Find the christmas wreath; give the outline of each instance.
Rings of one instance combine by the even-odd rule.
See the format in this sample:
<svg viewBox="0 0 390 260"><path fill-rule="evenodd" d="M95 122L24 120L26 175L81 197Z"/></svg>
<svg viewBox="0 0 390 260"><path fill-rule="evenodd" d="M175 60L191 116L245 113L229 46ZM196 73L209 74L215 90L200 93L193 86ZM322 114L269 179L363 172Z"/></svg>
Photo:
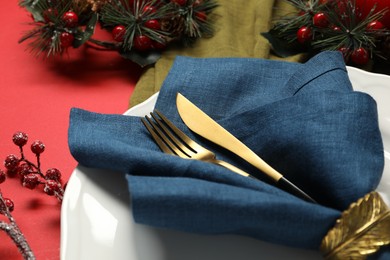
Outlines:
<svg viewBox="0 0 390 260"><path fill-rule="evenodd" d="M366 67L371 63L380 63L389 66L390 54L390 0L343 0L339 1L333 0L288 0L289 3L294 6L297 11L276 20L271 30L266 33L261 34L268 39L277 55L283 57L305 52L313 55L321 51L328 50L337 50L342 52L346 62L353 66L362 67Z"/></svg>
<svg viewBox="0 0 390 260"><path fill-rule="evenodd" d="M85 44L92 44L104 49L114 50L124 57L144 66L154 63L160 56L161 51L169 44L176 43L187 45L193 43L197 38L213 36L211 13L218 6L214 0L22 0L18 3L32 14L33 28L22 37L19 42L29 41L30 50L37 55L51 56L64 53L70 47L77 48ZM102 41L94 38L95 27L99 24L104 29L110 31L112 35L112 41Z"/></svg>

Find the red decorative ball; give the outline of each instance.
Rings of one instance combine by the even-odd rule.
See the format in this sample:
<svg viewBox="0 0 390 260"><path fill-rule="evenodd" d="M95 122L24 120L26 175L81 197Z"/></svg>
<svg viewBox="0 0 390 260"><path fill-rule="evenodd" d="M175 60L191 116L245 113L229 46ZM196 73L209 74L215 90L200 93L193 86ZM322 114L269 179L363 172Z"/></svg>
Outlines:
<svg viewBox="0 0 390 260"><path fill-rule="evenodd" d="M155 30L160 30L161 28L160 22L156 19L153 19L146 21L144 25L145 25L145 27Z"/></svg>
<svg viewBox="0 0 390 260"><path fill-rule="evenodd" d="M115 41L122 42L124 41L124 39L126 31L126 27L123 25L117 25L112 31L112 36Z"/></svg>
<svg viewBox="0 0 390 260"><path fill-rule="evenodd" d="M297 32L297 39L299 43L305 43L311 40L312 36L312 31L309 27L305 26L302 26Z"/></svg>
<svg viewBox="0 0 390 260"><path fill-rule="evenodd" d="M73 34L66 32L62 32L60 35L60 43L63 48L66 48L72 46L74 41L74 37Z"/></svg>
<svg viewBox="0 0 390 260"><path fill-rule="evenodd" d="M333 31L340 32L342 31L341 28L335 25L332 25L331 28Z"/></svg>
<svg viewBox="0 0 390 260"><path fill-rule="evenodd" d="M61 172L56 168L51 168L47 170L45 176L46 179L54 180L59 182L61 179Z"/></svg>
<svg viewBox="0 0 390 260"><path fill-rule="evenodd" d="M143 35L139 35L134 38L134 48L140 51L146 51L151 49L152 47L152 40L147 36Z"/></svg>
<svg viewBox="0 0 390 260"><path fill-rule="evenodd" d="M11 154L7 156L4 161L4 165L7 170L12 170L16 169L19 164L19 158L15 155Z"/></svg>
<svg viewBox="0 0 390 260"><path fill-rule="evenodd" d="M47 180L45 183L44 187L44 191L47 195L52 196L56 193L60 192L61 186L62 185L58 182L54 180Z"/></svg>
<svg viewBox="0 0 390 260"><path fill-rule="evenodd" d="M3 183L6 179L6 175L4 171L0 169L0 183Z"/></svg>
<svg viewBox="0 0 390 260"><path fill-rule="evenodd" d="M175 3L181 6L182 6L186 5L187 1L188 0L171 0L171 2Z"/></svg>
<svg viewBox="0 0 390 260"><path fill-rule="evenodd" d="M21 163L17 168L17 171L21 176L26 175L32 172L33 170L32 166L29 164L25 162Z"/></svg>
<svg viewBox="0 0 390 260"><path fill-rule="evenodd" d="M326 14L322 12L318 12L320 13L316 13L313 17L313 25L320 28L324 28L328 26L329 24L328 18Z"/></svg>
<svg viewBox="0 0 390 260"><path fill-rule="evenodd" d="M32 173L31 173L29 174L28 174L23 177L22 184L25 187L31 189L35 189L40 183L39 178L36 174Z"/></svg>
<svg viewBox="0 0 390 260"><path fill-rule="evenodd" d="M369 60L369 55L368 51L365 48L361 47L354 50L351 55L351 59L355 64L362 65L367 64Z"/></svg>
<svg viewBox="0 0 390 260"><path fill-rule="evenodd" d="M7 198L4 198L4 201L6 206L11 213L14 209L14 203L11 199Z"/></svg>
<svg viewBox="0 0 390 260"><path fill-rule="evenodd" d="M154 6L148 5L147 5L143 8L143 12L149 14L156 13L157 11L157 10Z"/></svg>
<svg viewBox="0 0 390 260"><path fill-rule="evenodd" d="M367 30L370 31L374 31L383 29L384 27L383 23L379 21L374 21L370 22L367 26Z"/></svg>
<svg viewBox="0 0 390 260"><path fill-rule="evenodd" d="M46 23L50 22L54 22L55 18L58 16L58 12L57 10L52 8L48 8L47 10L43 11L43 17Z"/></svg>
<svg viewBox="0 0 390 260"><path fill-rule="evenodd" d="M200 12L195 12L195 17L199 20L203 22L207 20L207 16L206 12L202 11Z"/></svg>
<svg viewBox="0 0 390 260"><path fill-rule="evenodd" d="M62 17L62 21L64 22L66 27L76 27L78 24L78 16L75 12L71 11L67 11L69 12L65 12Z"/></svg>
<svg viewBox="0 0 390 260"><path fill-rule="evenodd" d="M45 149L45 146L41 141L37 140L35 141L31 144L31 151L35 154L37 155L43 153Z"/></svg>
<svg viewBox="0 0 390 260"><path fill-rule="evenodd" d="M158 41L153 41L152 44L152 48L158 50L162 50L166 48L166 43L156 42Z"/></svg>
<svg viewBox="0 0 390 260"><path fill-rule="evenodd" d="M203 1L201 0L195 0L193 3L193 7L199 6L199 5L203 3Z"/></svg>
<svg viewBox="0 0 390 260"><path fill-rule="evenodd" d="M28 135L26 133L22 132L16 132L13 136L12 141L13 139L14 144L20 147L24 146L27 143L28 139Z"/></svg>
<svg viewBox="0 0 390 260"><path fill-rule="evenodd" d="M349 48L342 46L344 47L341 47L338 49L342 54L345 62L347 62L349 58Z"/></svg>

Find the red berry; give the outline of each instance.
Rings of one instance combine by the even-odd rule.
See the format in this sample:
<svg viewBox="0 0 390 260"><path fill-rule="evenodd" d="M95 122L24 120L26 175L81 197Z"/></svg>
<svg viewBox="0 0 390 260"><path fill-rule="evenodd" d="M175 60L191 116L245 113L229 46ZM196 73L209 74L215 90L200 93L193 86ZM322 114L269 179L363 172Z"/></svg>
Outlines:
<svg viewBox="0 0 390 260"><path fill-rule="evenodd" d="M367 26L367 30L370 31L374 31L383 29L384 27L383 23L379 21L374 21L370 22Z"/></svg>
<svg viewBox="0 0 390 260"><path fill-rule="evenodd" d="M45 149L45 146L41 141L37 140L35 141L31 144L31 151L35 154L37 155L42 153Z"/></svg>
<svg viewBox="0 0 390 260"><path fill-rule="evenodd" d="M51 168L46 171L46 176L45 174L46 179L50 180L54 180L59 182L61 179L61 172L56 168Z"/></svg>
<svg viewBox="0 0 390 260"><path fill-rule="evenodd" d="M338 49L342 54L345 62L347 62L349 58L349 48L345 47L341 47Z"/></svg>
<svg viewBox="0 0 390 260"><path fill-rule="evenodd" d="M139 35L134 38L134 48L140 51L146 51L151 49L152 45L152 40L147 36L143 35Z"/></svg>
<svg viewBox="0 0 390 260"><path fill-rule="evenodd" d="M22 132L16 132L13 136L12 141L13 139L14 144L20 147L24 146L27 142L28 141L28 137L26 133Z"/></svg>
<svg viewBox="0 0 390 260"><path fill-rule="evenodd" d="M4 171L0 169L0 183L1 183L5 182L6 178L6 175Z"/></svg>
<svg viewBox="0 0 390 260"><path fill-rule="evenodd" d="M156 13L157 11L157 9L153 6L149 5L145 5L147 6L144 6L143 11L143 13L152 14L152 13Z"/></svg>
<svg viewBox="0 0 390 260"><path fill-rule="evenodd" d="M7 198L3 198L5 205L11 213L14 209L14 203L11 199ZM1 205L1 209L0 211L3 211L3 213L5 209L3 208L4 206L4 204Z"/></svg>
<svg viewBox="0 0 390 260"><path fill-rule="evenodd" d="M367 63L368 63L369 59L369 54L367 50L365 48L361 47L354 50L351 55L351 59L354 63L359 65L363 65Z"/></svg>
<svg viewBox="0 0 390 260"><path fill-rule="evenodd" d="M331 28L333 31L340 32L342 31L341 28L335 25L332 25Z"/></svg>
<svg viewBox="0 0 390 260"><path fill-rule="evenodd" d="M20 164L19 165L17 168L17 172L21 175L23 176L29 174L33 171L33 169L31 165L25 162L24 162Z"/></svg>
<svg viewBox="0 0 390 260"><path fill-rule="evenodd" d="M11 154L9 155L5 158L4 165L7 170L15 170L19 164L19 158L15 155Z"/></svg>
<svg viewBox="0 0 390 260"><path fill-rule="evenodd" d="M58 182L54 180L47 180L44 187L44 192L50 196L52 196L56 193L60 192L61 188L61 184Z"/></svg>
<svg viewBox="0 0 390 260"><path fill-rule="evenodd" d="M320 13L316 13L313 17L313 22L314 26L321 28L324 28L328 26L329 22L326 14L322 12L318 12Z"/></svg>
<svg viewBox="0 0 390 260"><path fill-rule="evenodd" d="M66 27L76 27L78 24L78 16L75 12L71 11L67 11L69 12L65 12L62 17L62 21L64 22Z"/></svg>
<svg viewBox="0 0 390 260"><path fill-rule="evenodd" d="M155 49L160 50L162 50L166 48L166 44L165 40L164 42L153 41L152 43L152 47Z"/></svg>
<svg viewBox="0 0 390 260"><path fill-rule="evenodd" d="M156 19L153 19L146 21L144 25L145 25L145 27L156 30L160 30L161 28L160 22Z"/></svg>
<svg viewBox="0 0 390 260"><path fill-rule="evenodd" d="M126 31L126 27L123 25L117 25L112 31L112 36L115 41L122 42L124 41L124 39Z"/></svg>
<svg viewBox="0 0 390 260"><path fill-rule="evenodd" d="M193 3L193 7L200 6L198 5L202 4L203 1L201 0L195 0Z"/></svg>
<svg viewBox="0 0 390 260"><path fill-rule="evenodd" d="M7 169L6 173L8 175L6 176L13 177L16 175L17 175L17 168L13 169Z"/></svg>
<svg viewBox="0 0 390 260"><path fill-rule="evenodd" d="M203 22L207 20L207 16L206 12L202 11L201 12L197 12L195 13L195 17L199 20Z"/></svg>
<svg viewBox="0 0 390 260"><path fill-rule="evenodd" d="M186 5L187 1L188 0L171 0L171 2L175 3L181 6L182 6Z"/></svg>
<svg viewBox="0 0 390 260"><path fill-rule="evenodd" d="M62 32L60 35L60 41L61 47L66 48L67 48L73 45L74 39L74 38L73 34L66 32Z"/></svg>
<svg viewBox="0 0 390 260"><path fill-rule="evenodd" d="M53 22L54 22L54 21L58 15L58 11L57 10L52 8L49 8L43 12L43 17L46 23Z"/></svg>
<svg viewBox="0 0 390 260"><path fill-rule="evenodd" d="M22 185L27 188L32 189L36 188L40 183L39 179L37 175L33 173L31 173L24 176L22 181Z"/></svg>
<svg viewBox="0 0 390 260"><path fill-rule="evenodd" d="M305 26L302 26L297 32L297 39L299 43L304 43L310 41L312 37L312 31L309 27Z"/></svg>

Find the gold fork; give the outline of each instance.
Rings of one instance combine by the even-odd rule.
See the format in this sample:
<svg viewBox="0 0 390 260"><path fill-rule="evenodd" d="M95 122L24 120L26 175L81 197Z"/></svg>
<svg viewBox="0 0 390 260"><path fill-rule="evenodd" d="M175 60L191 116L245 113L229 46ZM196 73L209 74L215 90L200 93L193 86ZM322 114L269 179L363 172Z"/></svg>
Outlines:
<svg viewBox="0 0 390 260"><path fill-rule="evenodd" d="M161 150L165 153L178 156L187 159L195 159L219 165L224 167L234 172L246 177L250 177L254 178L253 176L238 168L224 161L216 159L216 155L191 139L179 129L160 112L156 109L150 113L151 117L146 116L140 119L149 132Z"/></svg>

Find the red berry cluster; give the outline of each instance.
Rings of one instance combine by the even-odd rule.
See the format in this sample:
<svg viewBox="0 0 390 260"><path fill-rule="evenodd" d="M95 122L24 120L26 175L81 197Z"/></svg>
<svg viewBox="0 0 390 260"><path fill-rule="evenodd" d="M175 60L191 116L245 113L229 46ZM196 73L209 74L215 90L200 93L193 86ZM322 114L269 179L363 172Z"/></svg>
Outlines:
<svg viewBox="0 0 390 260"><path fill-rule="evenodd" d="M138 0L129 0L129 5L132 11L139 14L138 20L142 22L140 28L144 27L148 30L156 31L157 33L162 31L161 24L161 20L165 17L157 18L152 15L157 13L160 7L161 7L165 4L164 1ZM137 51L141 51L143 52L155 49L160 50L164 49L168 43L166 37L162 34L159 35L158 40L153 39L141 30L133 37L132 45ZM118 42L122 42L126 40L126 35L127 29L126 25L120 24L114 27L112 31L112 36L114 40ZM203 0L196 0L190 3L189 1L185 0L170 0L171 3L175 4L180 7L184 7L189 4L193 7L201 4ZM204 22L207 20L207 16L206 12L202 11L200 12L194 12L193 16L196 20L200 22ZM141 8L143 9L135 11L137 7ZM148 17L152 17L149 20Z"/></svg>
<svg viewBox="0 0 390 260"><path fill-rule="evenodd" d="M129 5L132 11L139 14L138 20L143 22L142 24L145 28L156 31L162 30L161 29L160 19L155 18L153 16L158 10L161 6L163 4L159 1L151 2L153 1L135 0L129 0ZM161 49L165 48L166 44L165 38L161 37L160 41L153 40L148 36L141 32L134 36L132 45L136 50L141 51L147 51L153 49ZM118 42L122 42L126 40L125 38L127 29L125 25L119 24L113 28L112 32L112 36L114 40ZM154 18L148 19L142 19L145 17L152 17ZM137 7L142 8L142 10L136 10Z"/></svg>
<svg viewBox="0 0 390 260"><path fill-rule="evenodd" d="M67 48L73 45L74 40L75 38L72 29L78 26L79 22L79 18L77 14L73 11L69 10L62 15L59 20L63 28L59 34L59 38L60 44L62 48ZM58 20L58 12L59 11L54 8L50 7L44 11L42 15L44 19L45 22L49 24L53 24L57 22Z"/></svg>
<svg viewBox="0 0 390 260"><path fill-rule="evenodd" d="M64 24L66 28L73 28L77 26L78 24L78 16L75 12L71 11L68 11L64 13L62 17L62 21ZM67 48L73 45L74 39L74 34L69 31L66 30L60 34L60 43L63 48Z"/></svg>
<svg viewBox="0 0 390 260"><path fill-rule="evenodd" d="M26 133L22 132L16 132L13 136L12 140L15 145L19 147L20 151L20 156L10 154L5 158L4 163L6 170L6 172L0 169L0 183L5 182L6 176L13 177L17 176L20 178L22 186L30 189L34 189L41 185L45 193L50 196L55 196L60 201L62 201L64 190L62 186L61 173L57 168L51 168L46 171L45 174L41 171L40 160L40 156L45 150L45 144L38 140L31 143L30 150L36 155L36 164L33 163L25 158L23 149L28 141L28 137ZM5 198L5 203L9 210L12 211L14 207L12 200Z"/></svg>
<svg viewBox="0 0 390 260"><path fill-rule="evenodd" d="M346 13L346 8L354 8L353 13L357 16L353 19L359 20L360 19L358 6L351 6L351 4L346 1L335 2L324 0L318 2L317 6L306 6L305 9L299 12L299 16L307 15L311 18L296 31L296 39L301 44L311 44L317 37L324 37L323 34L324 30L331 30L340 35L348 35L351 33L347 25L343 29L331 23L329 17L327 9L320 7L331 3L333 6L332 10L337 13L341 20L345 20L346 25L351 23L346 20L351 18ZM346 61L350 60L357 65L365 65L370 59L370 54L368 48L365 46L340 46L339 51L343 53L343 55ZM372 35L385 29L384 24L379 20L374 20L367 24L362 30Z"/></svg>

